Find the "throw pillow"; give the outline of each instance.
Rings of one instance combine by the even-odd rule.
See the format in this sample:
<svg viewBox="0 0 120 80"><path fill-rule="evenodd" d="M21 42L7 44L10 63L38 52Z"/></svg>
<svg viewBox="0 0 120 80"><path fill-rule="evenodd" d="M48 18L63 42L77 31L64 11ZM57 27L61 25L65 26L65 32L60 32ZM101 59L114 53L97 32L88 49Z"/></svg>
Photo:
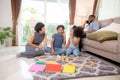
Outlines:
<svg viewBox="0 0 120 80"><path fill-rule="evenodd" d="M111 31L97 31L95 32L94 32L88 35L87 38L93 40L97 41L102 42L110 40L117 40L118 33Z"/></svg>

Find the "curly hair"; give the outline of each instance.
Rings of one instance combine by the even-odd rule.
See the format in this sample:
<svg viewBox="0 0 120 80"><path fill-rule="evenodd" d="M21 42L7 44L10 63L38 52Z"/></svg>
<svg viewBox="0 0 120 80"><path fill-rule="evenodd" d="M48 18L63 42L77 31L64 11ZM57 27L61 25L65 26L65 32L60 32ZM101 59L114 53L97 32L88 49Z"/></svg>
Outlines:
<svg viewBox="0 0 120 80"><path fill-rule="evenodd" d="M56 29L59 30L57 29L62 28L64 31L64 28L65 30L64 25L58 25Z"/></svg>
<svg viewBox="0 0 120 80"><path fill-rule="evenodd" d="M77 37L81 37L81 36L83 33L83 28L80 27L82 26L73 26L73 28L72 28L74 31L74 36Z"/></svg>

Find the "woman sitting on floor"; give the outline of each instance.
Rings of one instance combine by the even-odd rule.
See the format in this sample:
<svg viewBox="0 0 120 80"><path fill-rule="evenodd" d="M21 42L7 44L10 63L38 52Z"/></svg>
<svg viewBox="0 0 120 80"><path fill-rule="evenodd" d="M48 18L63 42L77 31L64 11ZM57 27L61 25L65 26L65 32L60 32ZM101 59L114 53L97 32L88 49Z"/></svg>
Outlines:
<svg viewBox="0 0 120 80"><path fill-rule="evenodd" d="M44 54L43 47L47 45L47 43L46 38L47 40L45 32L45 27L43 26L46 26L42 23L40 22L36 24L35 28L35 32L31 34L31 35L27 44L25 47L25 52L21 52L20 54L17 54L18 59L20 57L34 58L32 57L40 56ZM44 46L41 45L42 41L44 45Z"/></svg>

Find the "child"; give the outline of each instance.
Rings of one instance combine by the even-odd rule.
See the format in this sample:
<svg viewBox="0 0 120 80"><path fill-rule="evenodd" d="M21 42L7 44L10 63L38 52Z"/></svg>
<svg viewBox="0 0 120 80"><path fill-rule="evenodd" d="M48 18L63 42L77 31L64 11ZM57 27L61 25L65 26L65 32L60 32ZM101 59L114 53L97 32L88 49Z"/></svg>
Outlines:
<svg viewBox="0 0 120 80"><path fill-rule="evenodd" d="M16 57L20 58L18 57L24 57L31 58L42 55L44 54L44 50L43 52L42 48L47 45L45 31L45 25L42 23L40 22L36 24L35 28L35 32L31 34L30 38L26 46L25 47L25 52L21 52L21 53L16 55ZM40 45L43 41L44 45L45 46Z"/></svg>
<svg viewBox="0 0 120 80"><path fill-rule="evenodd" d="M65 46L66 39L64 31L64 26L62 25L58 25L57 28L57 33L52 36L51 44L51 48L49 47L45 47L44 51L45 49L45 52L50 53L51 53L51 55L57 54L55 55L60 55L64 53L65 53L65 51L62 46L64 44Z"/></svg>
<svg viewBox="0 0 120 80"><path fill-rule="evenodd" d="M82 35L83 31L83 29L79 27L73 26L73 27L70 31L70 36L68 40L68 42L66 46L66 50L67 48L66 53L67 56L71 54L72 52L75 56L79 56L80 54L79 48L80 36Z"/></svg>

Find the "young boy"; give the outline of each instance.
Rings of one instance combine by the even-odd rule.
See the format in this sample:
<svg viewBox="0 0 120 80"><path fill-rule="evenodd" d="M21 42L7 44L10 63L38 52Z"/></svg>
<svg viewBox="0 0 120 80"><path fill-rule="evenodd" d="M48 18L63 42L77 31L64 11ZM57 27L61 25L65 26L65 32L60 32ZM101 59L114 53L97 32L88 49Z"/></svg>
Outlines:
<svg viewBox="0 0 120 80"><path fill-rule="evenodd" d="M58 25L57 28L57 33L56 33L52 36L51 45L51 49L50 47L46 47L44 48L45 52L50 53L52 54L50 55L55 55L53 54L57 55L60 55L65 53L65 49L61 46L64 44L65 46L66 41L66 37L64 31L64 26L62 25Z"/></svg>

